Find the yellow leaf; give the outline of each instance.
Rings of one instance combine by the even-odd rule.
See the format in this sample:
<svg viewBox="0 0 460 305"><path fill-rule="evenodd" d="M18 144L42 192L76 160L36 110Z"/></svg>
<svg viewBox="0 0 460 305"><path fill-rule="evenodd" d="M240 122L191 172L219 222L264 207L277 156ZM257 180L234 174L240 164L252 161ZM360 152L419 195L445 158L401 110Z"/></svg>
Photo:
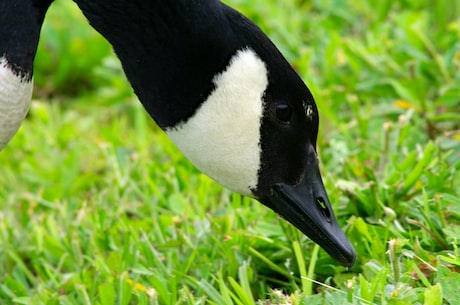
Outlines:
<svg viewBox="0 0 460 305"><path fill-rule="evenodd" d="M403 109L410 109L414 108L411 103L408 102L404 100L400 99L395 101L394 100L393 105L396 107Z"/></svg>

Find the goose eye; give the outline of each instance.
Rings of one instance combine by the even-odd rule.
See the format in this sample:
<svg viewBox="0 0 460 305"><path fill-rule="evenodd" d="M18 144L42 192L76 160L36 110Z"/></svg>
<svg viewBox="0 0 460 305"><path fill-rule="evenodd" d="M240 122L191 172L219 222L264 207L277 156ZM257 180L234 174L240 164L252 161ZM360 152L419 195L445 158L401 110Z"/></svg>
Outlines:
<svg viewBox="0 0 460 305"><path fill-rule="evenodd" d="M292 114L292 109L290 105L284 104L280 104L276 106L276 117L281 121L286 123L290 121Z"/></svg>

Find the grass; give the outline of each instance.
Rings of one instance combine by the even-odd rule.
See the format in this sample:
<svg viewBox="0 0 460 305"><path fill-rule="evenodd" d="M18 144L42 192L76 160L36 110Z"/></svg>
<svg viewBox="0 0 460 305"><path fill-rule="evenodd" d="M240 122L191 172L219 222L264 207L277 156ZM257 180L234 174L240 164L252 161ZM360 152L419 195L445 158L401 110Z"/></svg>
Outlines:
<svg viewBox="0 0 460 305"><path fill-rule="evenodd" d="M0 304L283 304L459 304L460 272L460 6L452 1L296 1L268 1L228 0L263 28L297 69L314 94L321 114L319 145L323 176L338 218L358 253L358 262L349 271L341 267L295 229L256 201L229 192L196 170L179 152L146 114L132 93L108 44L91 29L71 2L56 2L47 18L36 60L34 101L27 119L14 139L0 154Z"/></svg>

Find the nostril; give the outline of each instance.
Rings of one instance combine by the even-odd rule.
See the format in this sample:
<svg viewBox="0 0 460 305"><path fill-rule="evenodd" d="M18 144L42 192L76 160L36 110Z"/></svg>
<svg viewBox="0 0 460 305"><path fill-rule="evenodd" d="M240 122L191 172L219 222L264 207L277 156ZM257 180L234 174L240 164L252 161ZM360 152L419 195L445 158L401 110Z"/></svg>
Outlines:
<svg viewBox="0 0 460 305"><path fill-rule="evenodd" d="M330 211L325 202L324 198L320 197L317 197L316 200L317 204L320 209L320 210L323 215L327 220L329 223L331 220L331 215Z"/></svg>

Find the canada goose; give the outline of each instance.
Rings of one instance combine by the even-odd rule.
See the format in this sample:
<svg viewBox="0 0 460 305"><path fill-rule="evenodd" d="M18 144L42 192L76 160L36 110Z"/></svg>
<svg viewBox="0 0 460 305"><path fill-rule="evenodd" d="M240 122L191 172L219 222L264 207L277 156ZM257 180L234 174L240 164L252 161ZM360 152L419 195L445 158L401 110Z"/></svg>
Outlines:
<svg viewBox="0 0 460 305"><path fill-rule="evenodd" d="M316 147L319 120L317 107L308 88L265 34L247 18L218 0L75 0L93 27L111 43L135 92L149 114L196 167L229 189L257 199L290 222L319 245L341 264L348 267L354 264L356 257L355 251L339 227L333 212L320 175ZM32 91L32 68L41 26L46 12L52 0L1 0L0 8L0 149L9 141L26 115Z"/></svg>

